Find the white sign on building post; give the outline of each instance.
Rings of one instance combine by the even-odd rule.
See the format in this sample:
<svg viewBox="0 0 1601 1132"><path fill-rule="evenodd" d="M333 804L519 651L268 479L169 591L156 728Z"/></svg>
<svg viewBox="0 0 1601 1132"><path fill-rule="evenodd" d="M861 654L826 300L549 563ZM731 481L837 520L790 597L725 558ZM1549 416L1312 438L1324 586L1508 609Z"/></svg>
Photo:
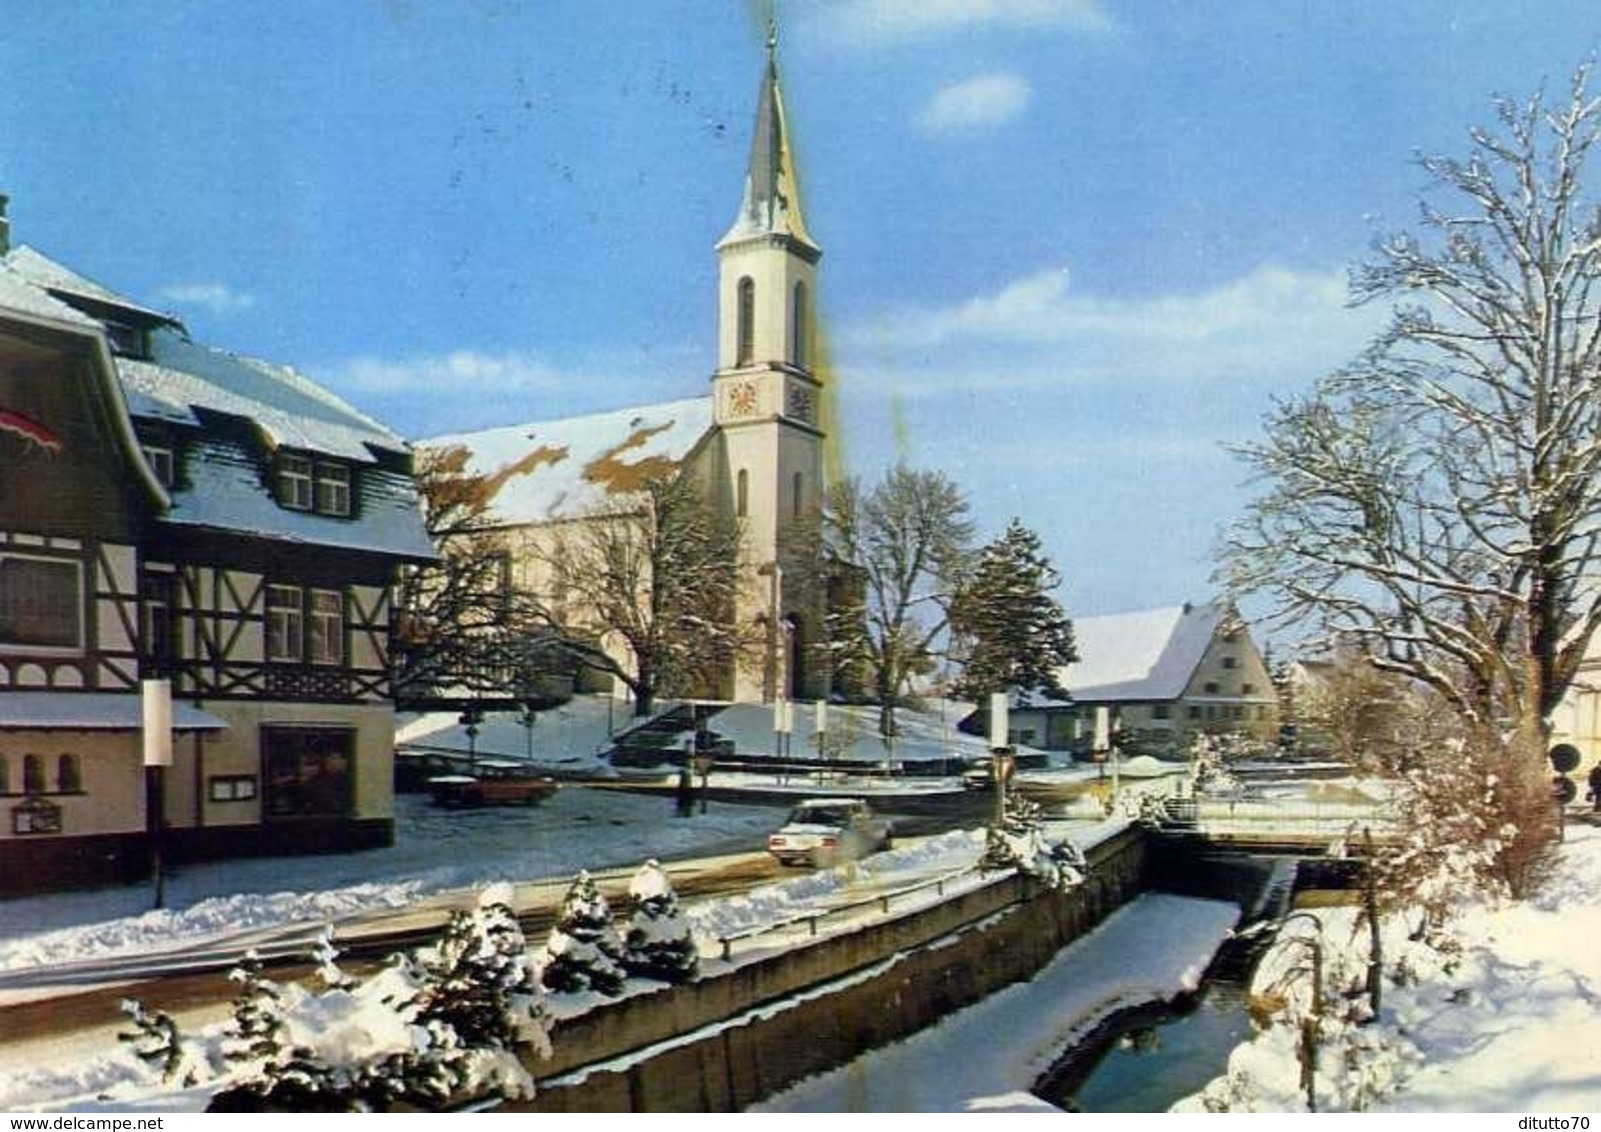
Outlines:
<svg viewBox="0 0 1601 1132"><path fill-rule="evenodd" d="M1006 693L992 693L990 697L989 726L989 744L992 750L998 750L1009 745L1008 697Z"/></svg>
<svg viewBox="0 0 1601 1132"><path fill-rule="evenodd" d="M143 763L147 767L169 767L173 763L171 685L168 679L146 679L141 684L142 708Z"/></svg>

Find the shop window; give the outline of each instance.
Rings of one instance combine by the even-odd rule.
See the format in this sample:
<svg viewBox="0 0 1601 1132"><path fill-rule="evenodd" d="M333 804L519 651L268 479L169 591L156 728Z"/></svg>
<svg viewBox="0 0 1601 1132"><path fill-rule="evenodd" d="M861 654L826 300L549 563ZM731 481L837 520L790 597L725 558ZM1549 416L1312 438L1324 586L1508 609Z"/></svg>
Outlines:
<svg viewBox="0 0 1601 1132"><path fill-rule="evenodd" d="M268 818L287 820L305 817L346 817L353 811L353 769L354 731L342 728L268 726L261 729L262 762L265 781L265 811Z"/></svg>

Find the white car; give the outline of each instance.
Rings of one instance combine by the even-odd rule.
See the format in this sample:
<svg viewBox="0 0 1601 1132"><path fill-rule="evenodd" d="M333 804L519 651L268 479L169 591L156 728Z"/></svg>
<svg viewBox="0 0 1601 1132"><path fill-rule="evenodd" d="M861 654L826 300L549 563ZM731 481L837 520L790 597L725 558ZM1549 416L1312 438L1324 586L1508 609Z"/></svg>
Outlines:
<svg viewBox="0 0 1601 1132"><path fill-rule="evenodd" d="M875 815L864 800L850 798L821 798L802 801L792 811L785 825L768 837L768 851L782 864L805 864L827 866L843 861L853 860L892 846L892 828L890 822Z"/></svg>

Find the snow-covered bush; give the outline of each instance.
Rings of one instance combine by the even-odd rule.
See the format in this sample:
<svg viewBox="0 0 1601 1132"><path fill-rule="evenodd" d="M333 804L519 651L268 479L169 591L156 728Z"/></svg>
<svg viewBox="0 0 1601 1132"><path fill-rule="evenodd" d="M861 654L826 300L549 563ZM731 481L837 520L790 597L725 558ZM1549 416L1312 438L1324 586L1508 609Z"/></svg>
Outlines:
<svg viewBox="0 0 1601 1132"><path fill-rule="evenodd" d="M527 1052L549 1054L548 1021L526 941L511 909L509 885L486 889L474 910L455 913L437 944L394 959L379 975L357 981L338 971L331 943L324 937L316 951L325 989L316 993L294 984L277 987L277 1050L252 1074L213 1096L212 1111L377 1111L398 1104L427 1109L487 1095L531 1097L535 1083L518 1055ZM259 989L249 1001L260 1002Z"/></svg>
<svg viewBox="0 0 1601 1132"><path fill-rule="evenodd" d="M680 983L693 978L698 969L699 953L687 920L680 914L676 894L666 873L655 860L648 860L637 872L628 889L633 909L626 935L625 965L630 973L671 983Z"/></svg>
<svg viewBox="0 0 1601 1132"><path fill-rule="evenodd" d="M580 872L564 897L556 922L546 942L540 963L542 984L549 990L569 993L589 990L606 995L616 995L621 989L626 976L622 963L624 947L615 925L610 907L588 873Z"/></svg>
<svg viewBox="0 0 1601 1132"><path fill-rule="evenodd" d="M1066 841L1051 843L1045 837L1042 810L1037 804L1019 794L1008 798L1002 823L986 826L986 846L979 862L980 870L986 872L1014 869L1041 880L1052 887L1062 889L1074 887L1083 882L1086 866L1082 854L1073 843Z"/></svg>
<svg viewBox="0 0 1601 1132"><path fill-rule="evenodd" d="M282 995L277 984L263 974L260 959L254 951L249 951L239 966L232 969L227 977L239 987L232 1004L232 1019L220 1049L225 1061L258 1069L277 1060L282 1052Z"/></svg>
<svg viewBox="0 0 1601 1132"><path fill-rule="evenodd" d="M161 1083L182 1088L193 1086L200 1078L200 1063L195 1053L169 1014L159 1011L151 1015L140 1000L124 999L120 1005L133 1027L131 1031L119 1031L118 1038L130 1044L136 1056L153 1070Z"/></svg>

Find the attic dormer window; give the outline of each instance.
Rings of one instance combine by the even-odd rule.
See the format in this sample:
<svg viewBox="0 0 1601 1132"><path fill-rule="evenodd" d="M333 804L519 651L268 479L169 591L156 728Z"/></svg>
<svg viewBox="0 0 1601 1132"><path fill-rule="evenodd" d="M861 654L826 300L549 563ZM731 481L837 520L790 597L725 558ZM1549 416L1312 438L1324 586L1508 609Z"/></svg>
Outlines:
<svg viewBox="0 0 1601 1132"><path fill-rule="evenodd" d="M308 458L292 455L281 455L278 460L277 481L278 502L284 507L297 510L309 511L313 509L313 462Z"/></svg>
<svg viewBox="0 0 1601 1132"><path fill-rule="evenodd" d="M321 514L343 517L351 514L351 473L349 468L343 465L320 462L316 465L316 510Z"/></svg>
<svg viewBox="0 0 1601 1132"><path fill-rule="evenodd" d="M104 325L108 341L114 353L121 356L148 361L151 355L149 332L145 329L118 322L106 321Z"/></svg>
<svg viewBox="0 0 1601 1132"><path fill-rule="evenodd" d="M174 448L170 441L160 441L146 438L142 443L142 450L147 461L159 482L165 487L172 488L176 481L176 465Z"/></svg>

